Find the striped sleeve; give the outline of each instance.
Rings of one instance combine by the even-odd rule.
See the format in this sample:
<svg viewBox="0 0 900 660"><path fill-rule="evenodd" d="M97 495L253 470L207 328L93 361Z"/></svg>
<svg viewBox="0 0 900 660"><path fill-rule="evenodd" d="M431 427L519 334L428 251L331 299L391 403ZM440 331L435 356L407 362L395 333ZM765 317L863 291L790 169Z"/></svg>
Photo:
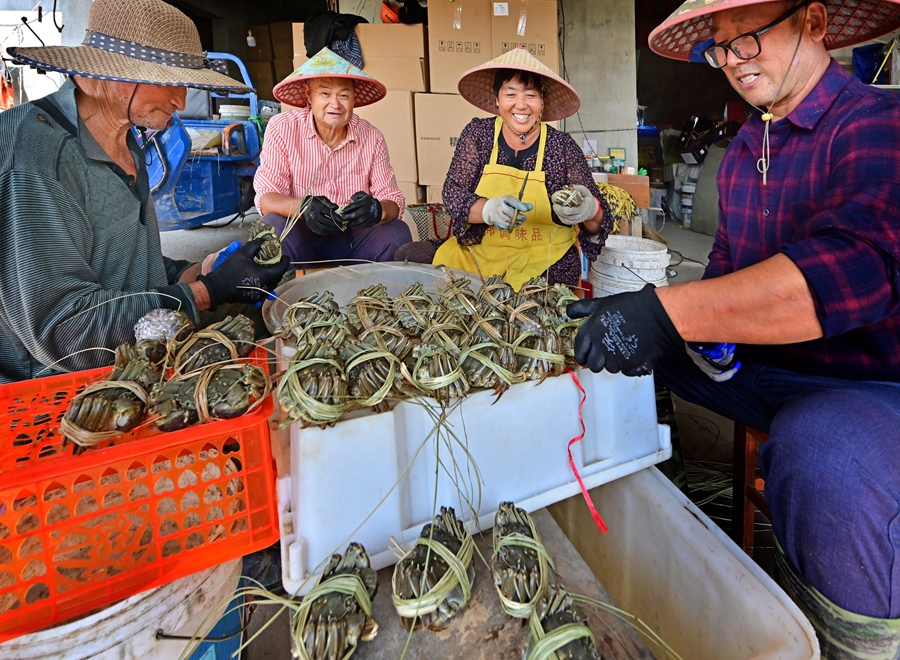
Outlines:
<svg viewBox="0 0 900 660"><path fill-rule="evenodd" d="M395 202L399 208L399 213L398 217L402 218L405 210L405 199L397 184L396 178L391 165L385 139L382 133L376 129L373 129L371 138L373 142L372 149L373 156L370 183L370 194L380 200L387 200Z"/></svg>

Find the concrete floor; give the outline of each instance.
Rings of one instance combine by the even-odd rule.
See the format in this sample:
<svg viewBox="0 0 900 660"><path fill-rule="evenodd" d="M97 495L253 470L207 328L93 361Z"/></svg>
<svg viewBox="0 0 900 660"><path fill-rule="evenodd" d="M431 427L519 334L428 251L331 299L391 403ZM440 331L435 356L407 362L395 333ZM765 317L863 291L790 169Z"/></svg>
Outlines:
<svg viewBox="0 0 900 660"><path fill-rule="evenodd" d="M706 481L714 477L730 474L733 446L733 422L704 408L674 397L677 423L685 459L695 480ZM206 226L195 230L166 232L162 234L163 253L170 257L195 261L201 260L208 254L224 247L234 240L246 241L249 223L255 215L218 228ZM671 254L669 278L670 284L694 281L701 278L712 244L712 237L685 230L670 221L659 230L666 242ZM242 653L242 660L265 660L290 657L289 616L285 613L273 620L278 608L271 606L261 606L256 611L248 635L252 636L264 625L269 624L266 630ZM727 531L730 527L730 490L726 489L701 507L710 517ZM762 524L757 534L757 547L763 551L757 553L761 564L767 564L765 548L771 537L766 538L767 531ZM695 499L706 498L709 494L701 488L691 494Z"/></svg>

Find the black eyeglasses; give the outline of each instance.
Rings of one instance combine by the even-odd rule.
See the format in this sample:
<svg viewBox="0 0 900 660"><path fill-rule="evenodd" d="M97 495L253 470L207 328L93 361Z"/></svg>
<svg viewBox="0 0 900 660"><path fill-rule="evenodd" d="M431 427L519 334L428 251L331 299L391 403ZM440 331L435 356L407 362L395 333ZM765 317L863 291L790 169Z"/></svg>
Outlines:
<svg viewBox="0 0 900 660"><path fill-rule="evenodd" d="M760 36L792 16L801 8L808 4L808 0L798 4L766 26L756 31L740 35L728 42L713 45L706 49L703 53L707 61L715 69L723 68L726 64L729 49L736 57L742 60L750 60L758 56L761 51Z"/></svg>

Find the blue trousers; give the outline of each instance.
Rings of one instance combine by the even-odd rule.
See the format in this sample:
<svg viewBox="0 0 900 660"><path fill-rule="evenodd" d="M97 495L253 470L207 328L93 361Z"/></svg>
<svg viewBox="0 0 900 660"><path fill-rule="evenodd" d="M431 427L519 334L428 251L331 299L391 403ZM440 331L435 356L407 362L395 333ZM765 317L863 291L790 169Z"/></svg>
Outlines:
<svg viewBox="0 0 900 660"><path fill-rule="evenodd" d="M682 398L769 433L771 438L760 447L760 466L775 535L796 569L830 601L851 612L877 618L900 618L900 382L855 381L808 375L758 363L746 363L730 381L718 384L706 376L683 351L672 351L656 369L656 379Z"/></svg>
<svg viewBox="0 0 900 660"><path fill-rule="evenodd" d="M283 253L289 256L292 263L301 267L324 267L333 265L352 264L361 261L381 262L392 261L397 248L412 241L410 229L403 220L397 219L362 230L349 230L335 235L323 236L310 231L305 222L300 219L282 244ZM261 219L273 226L279 234L286 224L286 218L279 214L267 213ZM322 261L329 263L317 263Z"/></svg>

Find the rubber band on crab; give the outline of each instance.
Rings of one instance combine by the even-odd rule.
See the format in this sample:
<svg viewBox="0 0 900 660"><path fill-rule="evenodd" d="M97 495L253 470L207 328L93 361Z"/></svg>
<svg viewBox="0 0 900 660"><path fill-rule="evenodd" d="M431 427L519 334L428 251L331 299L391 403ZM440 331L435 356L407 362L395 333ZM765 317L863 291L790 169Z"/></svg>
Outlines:
<svg viewBox="0 0 900 660"><path fill-rule="evenodd" d="M474 551L474 541L471 534L456 517L454 508L442 507L432 523L425 526L412 549L401 558L395 566L392 578L392 601L404 627L408 629L411 622L418 619L433 630L443 630L449 620L465 607L471 597L475 574L472 562ZM445 570L439 577L432 572L439 559ZM459 543L459 548L455 552L447 546L447 542ZM420 590L420 594L409 598L404 596L407 592Z"/></svg>
<svg viewBox="0 0 900 660"><path fill-rule="evenodd" d="M583 195L578 190L571 186L564 186L561 190L554 192L551 196L552 202L557 205L570 208L579 206L583 203L584 199Z"/></svg>
<svg viewBox="0 0 900 660"><path fill-rule="evenodd" d="M577 657L586 660L600 660L594 636L587 624L584 616L575 605L570 595L561 586L551 585L546 593L534 607L529 618L529 625L532 637L523 655L523 660L555 660L563 655L557 651L562 651L571 644L580 642L578 650L568 649L569 653L565 657ZM550 617L554 618L552 630L546 631L543 624Z"/></svg>
<svg viewBox="0 0 900 660"><path fill-rule="evenodd" d="M504 612L515 618L526 619L530 617L536 604L547 592L555 569L552 559L541 541L540 536L529 514L510 502L502 502L496 515L492 533L493 547L492 569L495 584Z"/></svg>
<svg viewBox="0 0 900 660"><path fill-rule="evenodd" d="M348 408L347 380L344 368L337 360L320 357L305 358L303 353L297 353L292 359L287 371L281 376L276 393L279 401L288 418L281 425L286 428L292 421L300 421L303 427L314 425L322 427L334 425Z"/></svg>

